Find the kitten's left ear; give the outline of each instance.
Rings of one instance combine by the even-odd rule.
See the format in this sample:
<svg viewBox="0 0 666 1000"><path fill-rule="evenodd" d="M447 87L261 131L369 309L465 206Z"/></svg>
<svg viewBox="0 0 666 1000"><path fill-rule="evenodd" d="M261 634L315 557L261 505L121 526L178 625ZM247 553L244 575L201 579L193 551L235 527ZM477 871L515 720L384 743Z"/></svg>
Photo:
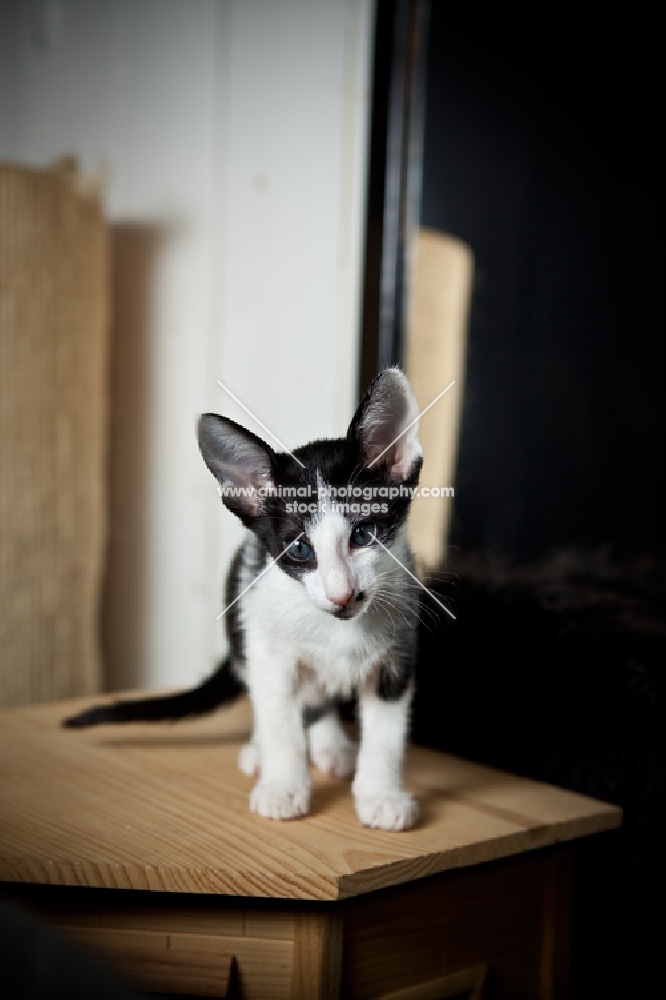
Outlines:
<svg viewBox="0 0 666 1000"><path fill-rule="evenodd" d="M262 509L263 491L272 487L272 449L262 440L245 428L228 418L208 412L200 417L197 424L197 434L200 450L206 464L222 488L221 497L224 503L249 528Z"/></svg>
<svg viewBox="0 0 666 1000"><path fill-rule="evenodd" d="M413 390L405 374L395 367L381 372L372 382L358 408L348 430L348 439L358 445L362 465L380 470L393 482L405 481L421 468L422 450L418 437L418 404Z"/></svg>

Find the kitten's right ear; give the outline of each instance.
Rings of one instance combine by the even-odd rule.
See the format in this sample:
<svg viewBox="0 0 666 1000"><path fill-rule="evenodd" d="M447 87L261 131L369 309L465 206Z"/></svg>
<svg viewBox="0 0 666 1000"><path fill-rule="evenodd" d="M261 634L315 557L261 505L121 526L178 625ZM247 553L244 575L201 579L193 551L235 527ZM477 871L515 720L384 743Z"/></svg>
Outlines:
<svg viewBox="0 0 666 1000"><path fill-rule="evenodd" d="M419 409L415 394L405 374L397 368L390 368L377 375L369 387L355 414L348 431L348 439L359 448L361 465L370 469L374 466L392 482L403 482L419 472L422 461L422 450L418 437Z"/></svg>
<svg viewBox="0 0 666 1000"><path fill-rule="evenodd" d="M259 490L273 487L272 461L273 451L268 445L255 435L230 419L208 412L200 417L197 424L197 437L200 450L206 464L219 482L221 497L226 506L248 526L260 511L262 500Z"/></svg>

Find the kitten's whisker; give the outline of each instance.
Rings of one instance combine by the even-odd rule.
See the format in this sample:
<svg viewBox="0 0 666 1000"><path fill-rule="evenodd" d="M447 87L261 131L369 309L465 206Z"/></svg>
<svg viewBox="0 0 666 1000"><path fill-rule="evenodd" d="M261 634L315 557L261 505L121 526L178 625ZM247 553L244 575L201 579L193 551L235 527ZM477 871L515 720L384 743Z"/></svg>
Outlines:
<svg viewBox="0 0 666 1000"><path fill-rule="evenodd" d="M380 597L376 595L375 600L379 607L383 609L388 616L390 620L393 627L393 633L390 639L393 639L397 632L397 627L389 609L390 605Z"/></svg>
<svg viewBox="0 0 666 1000"><path fill-rule="evenodd" d="M411 623L402 609L396 604L385 599L384 600L384 604L386 608L390 607L394 610L399 613L407 625L411 625Z"/></svg>
<svg viewBox="0 0 666 1000"><path fill-rule="evenodd" d="M401 566L406 573L442 608L451 618L455 620L456 616L423 584L418 579L378 538L376 534L373 535L374 542L378 544L397 564Z"/></svg>
<svg viewBox="0 0 666 1000"><path fill-rule="evenodd" d="M408 625L412 624L407 616L406 612L410 613L418 619L418 614L415 609L408 604L398 604L397 601L390 599L396 596L392 592L384 590L379 592L386 606L390 606L400 614Z"/></svg>
<svg viewBox="0 0 666 1000"><path fill-rule="evenodd" d="M407 608L422 625L430 630L430 625L425 621L424 615L428 617L433 625L439 625L441 621L441 616L435 611L420 600L414 600L411 594L407 596L410 603L406 604L404 600L405 596L404 593L399 593L395 596L402 599L402 606ZM412 590L417 590L416 585L412 585Z"/></svg>
<svg viewBox="0 0 666 1000"><path fill-rule="evenodd" d="M426 607L419 603L405 605L404 601L399 605L392 601L390 601L391 606L401 613L410 626L417 622L419 623L430 632L432 632L432 625L423 618L419 612L421 608L434 620L434 624L439 625L440 618ZM413 617L410 622L407 618L405 612ZM383 598L388 602L389 598Z"/></svg>

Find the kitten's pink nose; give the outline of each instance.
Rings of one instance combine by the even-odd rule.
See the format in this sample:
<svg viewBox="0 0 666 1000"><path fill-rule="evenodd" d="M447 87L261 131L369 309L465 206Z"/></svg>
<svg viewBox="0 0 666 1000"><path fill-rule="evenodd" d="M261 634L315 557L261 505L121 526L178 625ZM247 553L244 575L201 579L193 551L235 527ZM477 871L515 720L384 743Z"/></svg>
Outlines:
<svg viewBox="0 0 666 1000"><path fill-rule="evenodd" d="M329 600L337 606L343 608L347 606L351 599L353 595L353 591L351 590L343 594L327 595Z"/></svg>

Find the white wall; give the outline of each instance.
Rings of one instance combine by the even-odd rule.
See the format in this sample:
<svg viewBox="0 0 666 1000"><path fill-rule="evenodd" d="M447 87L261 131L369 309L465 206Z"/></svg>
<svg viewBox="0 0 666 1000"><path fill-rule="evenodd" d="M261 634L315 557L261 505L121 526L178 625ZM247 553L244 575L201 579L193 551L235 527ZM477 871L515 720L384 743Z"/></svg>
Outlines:
<svg viewBox="0 0 666 1000"><path fill-rule="evenodd" d="M0 158L38 166L72 152L87 171L106 173L108 218L159 234L149 262L141 345L134 344L134 327L117 331L114 468L116 495L111 537L107 621L110 680L113 686L187 684L205 674L224 645L218 615L224 569L241 534L238 524L220 505L213 482L198 456L193 431L197 413L215 409L262 431L215 383L219 377L290 449L313 437L343 434L355 403L373 0L13 0L0 0Z"/></svg>

